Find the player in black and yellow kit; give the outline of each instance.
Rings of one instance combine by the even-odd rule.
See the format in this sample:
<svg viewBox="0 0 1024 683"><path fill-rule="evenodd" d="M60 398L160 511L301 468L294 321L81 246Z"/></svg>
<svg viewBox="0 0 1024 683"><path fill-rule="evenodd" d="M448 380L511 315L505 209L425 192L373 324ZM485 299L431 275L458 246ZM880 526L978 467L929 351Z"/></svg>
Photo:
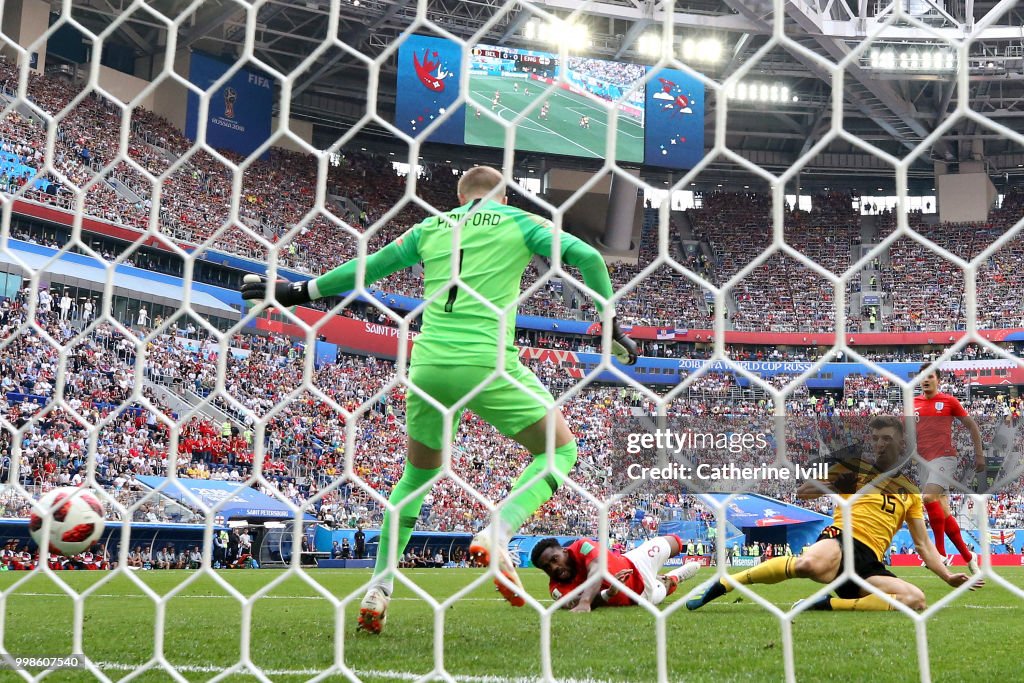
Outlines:
<svg viewBox="0 0 1024 683"><path fill-rule="evenodd" d="M802 499L813 499L832 491L847 500L856 492L861 493L850 507L854 573L872 586L914 610L923 610L926 606L925 595L919 588L896 576L884 566L882 559L897 531L906 523L913 539L917 552L931 571L953 588L971 580L966 574L951 574L938 554L926 530L921 493L906 475L894 473L904 452L904 433L902 421L894 417L878 416L869 423L875 460L872 464L854 459L830 466L828 481L805 481L796 494ZM732 590L736 584L772 584L794 578L807 578L822 583L831 583L843 570L843 509L837 504L832 525L824 529L817 542L798 557L779 557L715 582L702 595L687 602L687 609L695 610ZM835 590L837 597L830 596L813 603L811 609L869 611L884 611L894 609L890 602L850 579Z"/></svg>

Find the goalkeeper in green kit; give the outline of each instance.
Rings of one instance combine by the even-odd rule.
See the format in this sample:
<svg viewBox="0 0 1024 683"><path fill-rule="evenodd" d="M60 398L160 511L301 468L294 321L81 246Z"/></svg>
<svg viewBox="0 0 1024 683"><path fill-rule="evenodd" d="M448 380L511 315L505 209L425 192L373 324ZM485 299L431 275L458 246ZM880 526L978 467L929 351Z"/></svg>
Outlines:
<svg viewBox="0 0 1024 683"><path fill-rule="evenodd" d="M507 548L508 540L563 482L577 461L577 442L550 394L533 373L522 365L514 343L515 313L522 275L534 254L550 258L555 234L550 221L506 204L502 174L494 168L480 166L465 172L458 185L458 199L463 205L439 216L429 217L365 260L365 286L422 261L424 266L425 307L421 332L415 339L409 374L412 384L444 406L451 407L490 377L500 362L507 376L497 374L465 406L536 456L520 476L491 524L474 536L469 555L478 564L489 565L493 559L501 576L494 581L501 593L512 605L523 606L522 586ZM398 558L406 549L430 484L441 472L445 416L414 391L407 393L408 453L403 475L391 492L383 523L371 585L360 605L359 627L378 634L385 624ZM274 300L285 308L354 290L357 283L357 260L352 260L316 279L273 285ZM561 262L578 267L588 288L608 300L614 291L601 253L573 236L560 234ZM612 352L620 362L631 365L637 361L637 347L612 318ZM264 299L268 285L262 280L243 284L241 292L244 299ZM457 275L466 287L507 314L504 325L492 308L450 281ZM546 446L548 424L554 420L554 453L548 457ZM455 437L462 409L451 416L451 438Z"/></svg>

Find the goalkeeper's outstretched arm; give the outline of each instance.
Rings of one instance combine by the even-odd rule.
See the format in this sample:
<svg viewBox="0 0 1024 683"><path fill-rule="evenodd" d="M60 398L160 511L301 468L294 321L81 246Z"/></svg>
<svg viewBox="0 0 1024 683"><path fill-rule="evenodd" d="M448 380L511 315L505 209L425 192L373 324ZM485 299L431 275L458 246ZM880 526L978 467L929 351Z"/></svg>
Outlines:
<svg viewBox="0 0 1024 683"><path fill-rule="evenodd" d="M562 263L578 268L588 289L599 297L594 298L595 305L600 312L604 312L604 302L613 296L613 288L603 256L593 247L570 234L564 232L560 235L559 244ZM535 253L551 260L554 240L554 228L550 221L538 218L535 222L521 223L520 227L527 246ZM638 349L636 343L622 331L616 316L612 315L612 353L624 365L634 365L638 358Z"/></svg>
<svg viewBox="0 0 1024 683"><path fill-rule="evenodd" d="M355 288L357 280L359 259L353 259L317 278L296 282L280 282L274 284L274 297L280 306L288 307L305 304L317 299L337 295ZM398 271L418 263L421 259L418 250L419 228L412 228L399 238L365 259L365 285L369 285ZM265 279L257 276L246 276L241 292L243 299L252 300L265 298L268 285Z"/></svg>

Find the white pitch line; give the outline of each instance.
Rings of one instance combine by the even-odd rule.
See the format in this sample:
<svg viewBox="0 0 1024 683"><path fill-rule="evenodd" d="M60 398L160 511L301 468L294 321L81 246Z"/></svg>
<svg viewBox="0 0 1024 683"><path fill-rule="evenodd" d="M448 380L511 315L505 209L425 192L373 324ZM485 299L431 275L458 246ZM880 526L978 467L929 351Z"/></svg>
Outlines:
<svg viewBox="0 0 1024 683"><path fill-rule="evenodd" d="M538 677L510 677L491 675L467 675L449 674L453 680L463 683L534 683ZM423 678L425 673L389 670L371 670L353 669L354 673L361 677L382 678L391 680L414 681ZM262 674L274 676L313 676L321 674L330 667L319 669L262 669ZM176 665L173 668L182 673L219 673L231 668L222 666ZM135 671L142 666L115 662L92 662L95 666L102 670L119 671ZM560 683L610 683L599 679L559 678ZM246 669L242 669L236 675L253 675ZM149 668L157 672L163 670L161 666L154 665ZM337 675L342 675L339 669Z"/></svg>
<svg viewBox="0 0 1024 683"><path fill-rule="evenodd" d="M604 100L596 95L592 95L597 101L588 96L559 89L552 92L552 96L557 95L567 100L576 106L584 106L593 111L599 113L608 114L608 108L602 103L607 102L617 110L622 101L610 101ZM581 115L582 113L575 110L571 110ZM573 84L576 88L580 86Z"/></svg>

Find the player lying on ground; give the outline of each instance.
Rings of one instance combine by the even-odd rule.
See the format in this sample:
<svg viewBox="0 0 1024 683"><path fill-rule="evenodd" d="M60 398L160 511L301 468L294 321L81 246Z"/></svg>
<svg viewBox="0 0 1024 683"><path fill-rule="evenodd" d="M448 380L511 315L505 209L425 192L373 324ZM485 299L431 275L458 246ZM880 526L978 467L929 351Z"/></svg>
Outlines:
<svg viewBox="0 0 1024 683"><path fill-rule="evenodd" d="M873 463L851 461L831 466L828 481L805 481L797 491L798 498L812 500L831 490L845 500L860 492L850 508L854 572L873 587L915 610L923 610L926 606L925 595L919 588L897 577L884 566L882 559L895 534L906 521L917 551L929 569L952 587L957 587L970 580L966 574L951 574L932 544L924 524L921 496L910 479L896 471L904 450L903 421L891 416L877 416L869 424L875 459ZM833 524L823 530L817 541L800 556L774 558L742 572L715 581L702 596L687 601L687 609L695 610L734 589L737 584L773 584L793 578L807 578L822 583L828 583L836 579L843 570L843 508L836 504ZM826 610L880 611L893 610L893 605L881 596L871 592L850 579L836 589L836 597L825 597L810 608Z"/></svg>
<svg viewBox="0 0 1024 683"><path fill-rule="evenodd" d="M365 260L365 286L422 261L424 265L424 298L428 300L412 353L409 378L418 389L449 408L484 383L484 388L450 417L451 438L455 437L464 407L468 407L503 434L516 440L535 458L515 482L493 525L475 535L469 550L478 564L490 564L492 553L504 580L495 579L499 592L514 605L523 606L522 587L507 549L509 537L555 493L577 461L577 441L544 385L519 360L514 334L521 277L535 253L550 259L555 235L550 221L507 204L501 172L489 167L474 167L461 176L457 190L462 205L442 215L426 219ZM441 470L445 416L417 392L409 390L406 401L407 461L401 478L393 488L383 523L371 586L361 604L359 627L378 634L384 624L398 560L409 542L424 499ZM285 308L349 291L356 287L358 261L354 259L318 278L302 282L274 284L274 299ZM607 299L614 293L602 254L579 239L562 232L560 240L561 262L579 269L588 288ZM612 319L612 352L621 363L635 364L638 347ZM266 297L265 281L244 283L241 294L246 300ZM467 287L507 315L504 324L489 306L449 282L456 274ZM546 452L548 422L553 420L554 452L550 457ZM498 361L507 375L491 379ZM458 223L462 222L459 245L453 244Z"/></svg>
<svg viewBox="0 0 1024 683"><path fill-rule="evenodd" d="M933 532L935 546L940 556L946 557L945 536L950 538L973 574L979 572L978 560L965 543L958 523L950 508L948 486L954 481L958 463L957 452L952 440L952 422L955 417L969 430L974 448L976 474L983 476L986 470L982 435L978 426L955 396L939 391L940 376L938 368L925 363L919 370L924 376L921 385L922 393L913 399L917 433L917 450L924 462L925 479L922 488L924 506ZM946 559L948 564L953 560L951 556Z"/></svg>
<svg viewBox="0 0 1024 683"><path fill-rule="evenodd" d="M638 595L656 606L675 591L679 583L695 576L700 567L699 562L688 562L660 577L659 572L670 558L681 553L683 544L676 535L655 538L622 555L612 551L608 552L607 572ZM600 564L601 546L596 540L580 539L563 548L555 538L547 538L538 543L531 552L531 562L548 575L550 595L556 599L568 594L584 583L588 578L601 573ZM589 586L575 599L562 606L574 612L588 612L599 606L627 606L637 604L627 593L621 591L605 579Z"/></svg>

